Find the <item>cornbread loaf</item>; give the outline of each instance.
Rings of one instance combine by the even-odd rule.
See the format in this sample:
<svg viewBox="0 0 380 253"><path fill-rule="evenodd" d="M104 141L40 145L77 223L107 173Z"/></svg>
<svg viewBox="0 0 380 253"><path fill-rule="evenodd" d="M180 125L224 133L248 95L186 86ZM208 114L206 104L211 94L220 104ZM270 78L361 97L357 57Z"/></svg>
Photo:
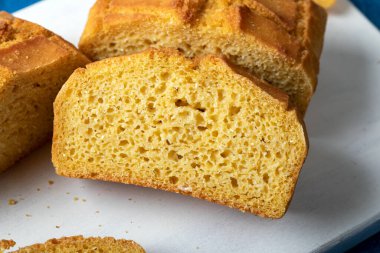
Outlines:
<svg viewBox="0 0 380 253"><path fill-rule="evenodd" d="M287 95L230 65L224 60L211 55L191 61L176 51L166 50L149 50L139 54L106 59L76 70L60 91L54 103L53 161L58 174L69 177L97 179L146 186L194 196L267 217L278 218L284 215L294 190L298 175L307 153L307 141L304 126L295 109L289 108Z"/></svg>
<svg viewBox="0 0 380 253"><path fill-rule="evenodd" d="M326 11L309 0L160 0L143 0L139 1L127 0L97 0L91 11L79 45L81 51L94 60L138 52L149 47L164 47L175 48L184 52L187 57L204 54L222 54L235 64L246 69L272 85L281 89L289 95L292 102L296 104L303 115L315 89L319 70L319 58L321 53L326 20Z"/></svg>
<svg viewBox="0 0 380 253"><path fill-rule="evenodd" d="M51 32L35 24L16 18L5 12L0 12L0 172L9 167L19 159L46 141L51 137L53 117L53 102L59 89L76 68L86 64L90 61L70 44Z"/></svg>
<svg viewBox="0 0 380 253"><path fill-rule="evenodd" d="M25 247L12 252L17 253L82 253L94 253L98 252L109 253L145 253L144 249L139 245L133 241L121 239L117 240L111 237L107 237L103 238L97 237L84 238L83 236L74 236L70 237L65 237L58 239L53 239L49 240L43 244L37 244Z"/></svg>

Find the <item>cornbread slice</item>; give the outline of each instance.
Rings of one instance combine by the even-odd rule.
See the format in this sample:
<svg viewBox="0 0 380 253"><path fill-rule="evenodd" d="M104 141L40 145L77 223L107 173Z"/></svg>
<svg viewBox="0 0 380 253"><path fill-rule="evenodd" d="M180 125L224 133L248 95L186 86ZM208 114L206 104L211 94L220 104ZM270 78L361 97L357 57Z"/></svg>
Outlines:
<svg viewBox="0 0 380 253"><path fill-rule="evenodd" d="M158 51L150 50L139 54L107 59L87 65L86 69L81 68L75 71L60 91L54 104L55 113L52 155L58 174L70 177L96 179L141 185L194 196L267 217L279 218L283 216L293 193L297 178L307 152L307 142L304 127L295 110L288 107L288 96L279 90L258 81L255 77L240 75L222 59L209 56L192 61L175 51L167 50Z"/></svg>
<svg viewBox="0 0 380 253"><path fill-rule="evenodd" d="M158 48L163 47L175 48L184 52L186 56L191 57L204 54L222 54L235 64L246 69L260 78L285 91L303 114L305 111L317 84L317 75L319 71L319 60L322 48L326 19L326 11L309 0L160 0L97 0L89 15L88 21L79 44L80 50L94 60L134 53L150 47Z"/></svg>
<svg viewBox="0 0 380 253"><path fill-rule="evenodd" d="M52 130L53 114L53 102L59 89L76 68L86 64L90 61L70 44L51 32L35 24L16 18L5 12L0 12L0 172L9 167L21 158L50 138Z"/></svg>
<svg viewBox="0 0 380 253"><path fill-rule="evenodd" d="M12 252L17 253L91 253L101 252L106 253L145 253L144 249L139 245L133 241L121 239L117 240L111 237L107 237L103 238L97 237L84 238L83 236L74 236L70 237L65 237L58 239L53 239L49 240L43 244L37 244L25 247Z"/></svg>

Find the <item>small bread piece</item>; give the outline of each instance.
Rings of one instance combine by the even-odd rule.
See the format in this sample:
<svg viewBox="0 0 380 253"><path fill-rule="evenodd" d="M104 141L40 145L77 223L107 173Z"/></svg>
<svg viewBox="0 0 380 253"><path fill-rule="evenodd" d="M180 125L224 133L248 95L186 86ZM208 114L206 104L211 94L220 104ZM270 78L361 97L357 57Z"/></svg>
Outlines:
<svg viewBox="0 0 380 253"><path fill-rule="evenodd" d="M302 114L306 111L307 106L316 87L319 68L319 59L322 48L326 19L326 11L309 0L160 0L144 0L140 1L126 0L97 0L90 13L87 24L80 40L79 47L89 58L96 60L138 52L150 47L160 48L167 47L181 50L189 57L205 54L222 54L235 64L246 69L251 73L286 92L297 106Z"/></svg>
<svg viewBox="0 0 380 253"><path fill-rule="evenodd" d="M12 240L0 240L0 253L3 253L4 250L7 250L13 247L16 243Z"/></svg>
<svg viewBox="0 0 380 253"><path fill-rule="evenodd" d="M70 44L51 32L35 24L16 18L5 12L0 12L0 172L9 167L22 157L48 140L51 136L53 117L53 102L57 93L63 84L76 68L89 63L88 59Z"/></svg>
<svg viewBox="0 0 380 253"><path fill-rule="evenodd" d="M194 196L267 217L279 218L283 215L292 196L298 175L307 153L307 142L304 127L295 110L288 107L288 96L277 89L262 83L253 77L240 75L222 59L210 56L191 61L176 51L166 50L160 51L150 50L139 54L107 59L87 65L86 69L77 69L60 91L54 104L55 111L52 156L58 174L70 177L96 179L141 185Z"/></svg>
<svg viewBox="0 0 380 253"><path fill-rule="evenodd" d="M94 253L98 252L109 253L145 253L144 249L139 245L133 241L121 239L117 240L111 237L107 237L103 238L97 237L84 238L83 236L74 236L70 237L65 237L58 239L53 239L49 240L43 244L36 244L22 248L12 252L15 253L79 253L77 252L86 253Z"/></svg>

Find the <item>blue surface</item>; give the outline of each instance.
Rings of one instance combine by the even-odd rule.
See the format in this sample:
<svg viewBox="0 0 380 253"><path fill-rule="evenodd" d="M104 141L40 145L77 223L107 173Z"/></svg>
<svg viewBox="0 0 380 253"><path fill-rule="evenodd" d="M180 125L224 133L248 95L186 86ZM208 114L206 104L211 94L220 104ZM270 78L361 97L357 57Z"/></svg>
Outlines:
<svg viewBox="0 0 380 253"><path fill-rule="evenodd" d="M3 10L9 12L14 12L18 10L34 3L38 2L40 0L0 0L0 10Z"/></svg>
<svg viewBox="0 0 380 253"><path fill-rule="evenodd" d="M352 3L365 14L370 21L380 30L380 0L351 0ZM344 249L351 248L355 242L360 241L380 230L380 221L379 221L357 235L344 241L333 248L328 252L342 252ZM346 252L348 253L380 253L380 233L378 233L373 236L365 240L359 244ZM40 0L0 0L0 10L4 10L8 12L13 12L32 4ZM379 49L380 51L380 44Z"/></svg>
<svg viewBox="0 0 380 253"><path fill-rule="evenodd" d="M351 0L352 3L365 14L370 21L379 29L380 29L380 0Z"/></svg>

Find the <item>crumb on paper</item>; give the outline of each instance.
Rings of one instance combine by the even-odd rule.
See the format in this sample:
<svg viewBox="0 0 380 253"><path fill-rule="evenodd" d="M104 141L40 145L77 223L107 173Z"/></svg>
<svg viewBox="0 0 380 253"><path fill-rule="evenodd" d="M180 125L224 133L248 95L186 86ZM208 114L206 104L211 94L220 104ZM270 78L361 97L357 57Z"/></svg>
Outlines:
<svg viewBox="0 0 380 253"><path fill-rule="evenodd" d="M30 214L25 214L26 217L32 217L32 215Z"/></svg>
<svg viewBox="0 0 380 253"><path fill-rule="evenodd" d="M201 248L198 246L195 248L198 250Z"/></svg>
<svg viewBox="0 0 380 253"><path fill-rule="evenodd" d="M14 246L16 244L15 241L11 240L0 240L0 253L3 250L7 250Z"/></svg>
<svg viewBox="0 0 380 253"><path fill-rule="evenodd" d="M127 199L130 201L132 201L132 198Z"/></svg>
<svg viewBox="0 0 380 253"><path fill-rule="evenodd" d="M39 191L42 189L38 188L35 190Z"/></svg>
<svg viewBox="0 0 380 253"><path fill-rule="evenodd" d="M48 180L48 184L51 185L55 184L54 183L54 181L52 180Z"/></svg>
<svg viewBox="0 0 380 253"><path fill-rule="evenodd" d="M73 201L78 201L80 199L77 197L72 198L75 200Z"/></svg>
<svg viewBox="0 0 380 253"><path fill-rule="evenodd" d="M58 229L61 227L58 225L54 226Z"/></svg>
<svg viewBox="0 0 380 253"><path fill-rule="evenodd" d="M98 227L102 227L101 223L100 225L99 223Z"/></svg>
<svg viewBox="0 0 380 253"><path fill-rule="evenodd" d="M70 195L70 192L66 192L66 195Z"/></svg>
<svg viewBox="0 0 380 253"><path fill-rule="evenodd" d="M8 205L15 205L19 202L13 199L9 199L8 201Z"/></svg>
<svg viewBox="0 0 380 253"><path fill-rule="evenodd" d="M125 233L127 234L128 232L126 229Z"/></svg>
<svg viewBox="0 0 380 253"><path fill-rule="evenodd" d="M100 213L98 209L95 213L99 214Z"/></svg>
<svg viewBox="0 0 380 253"><path fill-rule="evenodd" d="M86 199L82 199L82 202L86 202L87 200Z"/></svg>

